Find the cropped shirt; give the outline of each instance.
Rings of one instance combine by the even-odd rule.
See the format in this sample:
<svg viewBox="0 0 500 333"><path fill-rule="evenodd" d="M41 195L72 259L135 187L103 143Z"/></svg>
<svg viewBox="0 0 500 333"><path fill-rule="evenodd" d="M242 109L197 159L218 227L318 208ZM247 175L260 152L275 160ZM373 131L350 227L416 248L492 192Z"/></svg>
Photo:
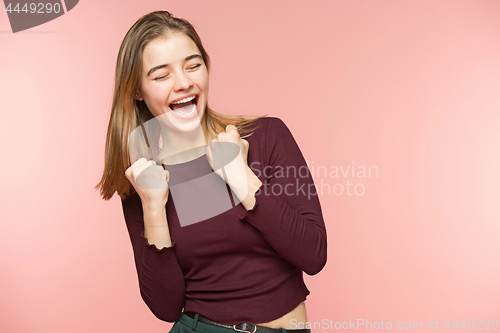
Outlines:
<svg viewBox="0 0 500 333"><path fill-rule="evenodd" d="M200 180L203 176L213 172L205 155L183 164L172 166L169 184L171 188L166 208L167 219L173 246L159 249L145 238L142 206L139 196L134 193L122 201L123 212L133 248L141 296L155 316L164 321L172 322L178 319L182 311L194 312L218 322L228 324L269 322L285 315L306 299L309 292L303 281L303 272L313 276L325 266L327 254L327 237L320 204L310 172L297 144L286 125L279 118L267 117L258 120L252 124L254 133L246 139L249 143L248 165L263 184L255 195L256 200L253 208L247 211L241 204L235 203L228 186L227 195L232 205L208 218L187 225L181 223L175 206L176 192L172 190L171 182L175 182L176 172L183 172L185 184L190 180ZM198 193L199 198L209 198L211 193ZM193 201L193 210L197 210L202 203Z"/></svg>

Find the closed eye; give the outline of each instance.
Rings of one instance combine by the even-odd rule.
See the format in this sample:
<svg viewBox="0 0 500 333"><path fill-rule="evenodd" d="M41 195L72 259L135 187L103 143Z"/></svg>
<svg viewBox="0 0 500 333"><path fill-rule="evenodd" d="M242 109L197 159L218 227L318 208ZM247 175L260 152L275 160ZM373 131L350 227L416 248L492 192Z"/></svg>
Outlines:
<svg viewBox="0 0 500 333"><path fill-rule="evenodd" d="M164 75L160 76L154 79L154 80L159 81L163 79L168 77L168 75Z"/></svg>
<svg viewBox="0 0 500 333"><path fill-rule="evenodd" d="M197 64L195 65L194 65L188 68L188 70L195 70L201 66L203 64ZM158 81L159 81L164 79L168 77L169 75L168 73L167 75L163 75L158 77L153 80Z"/></svg>

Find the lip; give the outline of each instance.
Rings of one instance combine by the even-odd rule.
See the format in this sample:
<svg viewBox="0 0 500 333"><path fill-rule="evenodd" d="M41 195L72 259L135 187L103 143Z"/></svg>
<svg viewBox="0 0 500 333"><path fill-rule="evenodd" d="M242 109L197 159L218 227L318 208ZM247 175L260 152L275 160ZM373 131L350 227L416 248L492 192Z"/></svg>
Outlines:
<svg viewBox="0 0 500 333"><path fill-rule="evenodd" d="M186 120L192 119L198 117L198 108L197 106L192 108L194 108L194 110L187 114L181 114L174 111L172 111L172 115L177 118L179 119Z"/></svg>
<svg viewBox="0 0 500 333"><path fill-rule="evenodd" d="M169 103L170 106L173 103L175 103L186 98L188 98L193 96L197 97L195 96L199 96L196 94L191 94L184 96L177 99Z"/></svg>
<svg viewBox="0 0 500 333"><path fill-rule="evenodd" d="M171 114L176 118L184 120L188 120L193 119L198 117L199 113L199 96L196 94L191 94L184 97L177 99L177 101L193 96L195 96L195 100L196 102L194 111L189 113L190 114L184 114L178 113L173 110L171 110ZM169 105L172 104L171 102Z"/></svg>

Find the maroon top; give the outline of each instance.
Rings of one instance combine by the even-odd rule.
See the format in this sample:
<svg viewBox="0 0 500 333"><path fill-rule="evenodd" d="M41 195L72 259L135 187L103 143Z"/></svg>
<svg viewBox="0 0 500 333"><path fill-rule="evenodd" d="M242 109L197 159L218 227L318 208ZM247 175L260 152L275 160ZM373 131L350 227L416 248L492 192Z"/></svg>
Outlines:
<svg viewBox="0 0 500 333"><path fill-rule="evenodd" d="M327 254L327 238L320 205L313 181L301 152L289 130L280 119L270 117L257 120L255 132L245 140L249 141L248 164L263 184L256 194L256 202L254 208L248 211L239 203L220 214L192 224L181 226L175 204L176 193L171 188L166 210L173 245L160 250L154 245L149 244L144 236L143 212L139 196L135 193L122 202L125 219L133 247L141 294L144 300L155 316L162 320L172 322L178 319L182 310L198 313L218 322L229 324L269 322L285 315L306 299L309 292L303 281L302 270L311 276L317 273L325 266ZM174 182L181 165L185 173L195 175L193 179L212 172L205 155L180 165L167 167L171 174L170 182ZM200 206L193 201L193 210Z"/></svg>

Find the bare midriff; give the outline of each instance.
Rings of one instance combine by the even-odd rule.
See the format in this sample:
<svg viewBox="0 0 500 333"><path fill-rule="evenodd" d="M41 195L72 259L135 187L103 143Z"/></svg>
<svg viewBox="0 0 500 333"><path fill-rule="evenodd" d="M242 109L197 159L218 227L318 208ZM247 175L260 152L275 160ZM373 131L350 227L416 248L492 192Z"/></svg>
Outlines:
<svg viewBox="0 0 500 333"><path fill-rule="evenodd" d="M278 328L291 329L291 321L294 320L293 322L298 323L298 322L307 323L307 317L305 305L305 302L302 302L294 309L288 313L281 317L272 321L265 323L254 324L256 325L263 326L273 328Z"/></svg>

